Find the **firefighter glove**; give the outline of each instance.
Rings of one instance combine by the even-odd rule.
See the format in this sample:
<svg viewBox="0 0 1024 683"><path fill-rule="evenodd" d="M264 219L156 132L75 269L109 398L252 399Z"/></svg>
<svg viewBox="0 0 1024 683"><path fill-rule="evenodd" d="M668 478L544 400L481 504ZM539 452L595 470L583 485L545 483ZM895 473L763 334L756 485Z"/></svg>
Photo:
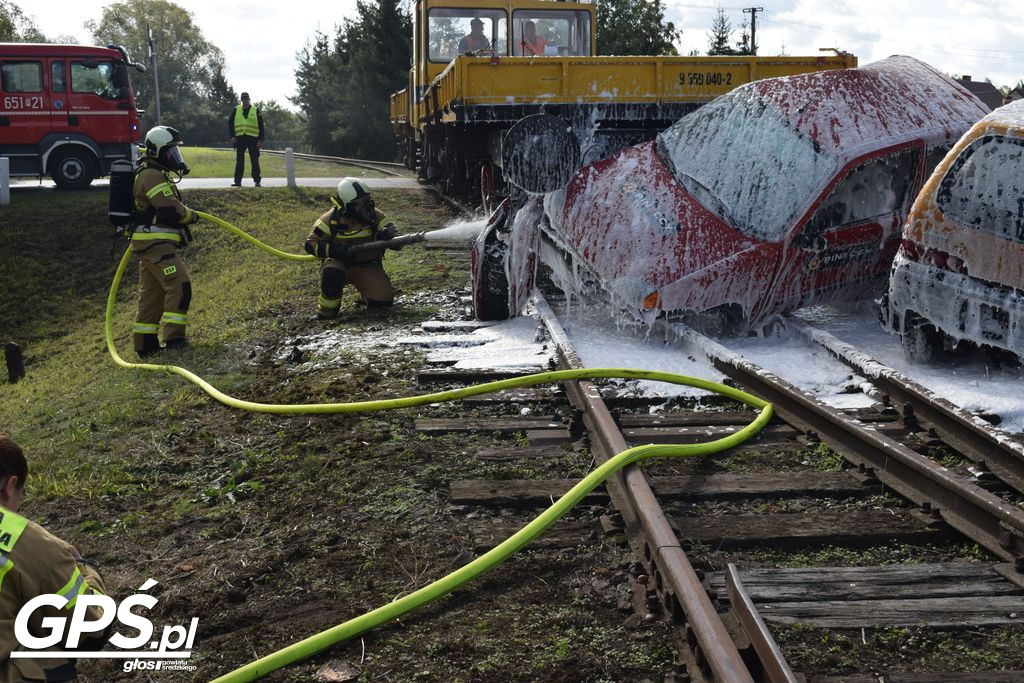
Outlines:
<svg viewBox="0 0 1024 683"><path fill-rule="evenodd" d="M331 244L328 250L328 254L330 258L343 261L347 261L351 255L349 246L338 244Z"/></svg>
<svg viewBox="0 0 1024 683"><path fill-rule="evenodd" d="M392 240L398 235L397 227L392 223L388 223L377 232L377 237L378 239L387 241ZM400 250L403 245L400 244L387 247L396 250Z"/></svg>

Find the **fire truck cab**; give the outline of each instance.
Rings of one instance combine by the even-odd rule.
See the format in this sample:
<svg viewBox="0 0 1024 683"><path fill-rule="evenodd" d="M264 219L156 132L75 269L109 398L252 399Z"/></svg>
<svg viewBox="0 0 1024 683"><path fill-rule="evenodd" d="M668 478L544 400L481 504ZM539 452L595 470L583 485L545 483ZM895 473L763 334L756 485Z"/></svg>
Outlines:
<svg viewBox="0 0 1024 683"><path fill-rule="evenodd" d="M11 176L51 176L59 189L84 189L97 177L108 175L112 161L133 158L135 146L140 137L140 121L128 68L143 72L145 66L131 62L124 48L69 45L0 43L0 156L9 157Z"/></svg>

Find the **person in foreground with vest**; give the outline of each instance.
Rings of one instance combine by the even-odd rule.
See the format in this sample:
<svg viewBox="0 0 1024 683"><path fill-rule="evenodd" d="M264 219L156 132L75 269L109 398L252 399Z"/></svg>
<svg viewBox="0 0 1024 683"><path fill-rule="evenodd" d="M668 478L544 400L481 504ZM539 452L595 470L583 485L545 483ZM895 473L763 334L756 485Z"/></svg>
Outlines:
<svg viewBox="0 0 1024 683"><path fill-rule="evenodd" d="M353 254L349 247L368 242L393 239L398 234L397 229L375 205L366 185L359 179L348 177L338 182L336 194L330 198L334 206L318 219L303 246L308 253L323 259L321 274L321 292L318 309L318 319L336 318L341 308L343 288L348 282L355 287L368 307L379 308L392 306L394 298L394 288L382 265L384 249Z"/></svg>
<svg viewBox="0 0 1024 683"><path fill-rule="evenodd" d="M145 155L135 179L133 192L135 200L137 221L131 236L132 251L139 255L139 304L133 332L133 346L141 359L160 353L161 349L158 334L163 323L163 341L168 349L187 345L186 334L187 318L192 292L188 271L178 253L192 238L188 226L197 220L196 212L183 204L176 184L189 170L180 151L182 140L177 130L164 126L156 126L145 136ZM172 181L171 173L178 177Z"/></svg>
<svg viewBox="0 0 1024 683"><path fill-rule="evenodd" d="M39 606L28 615L27 632L38 638L50 635L51 628L43 625L46 619L70 619L79 596L86 594L101 594L105 591L98 571L72 545L54 536L37 524L17 514L28 474L28 466L22 450L12 439L0 433L0 683L12 683L18 681L49 681L70 682L76 680L76 660L61 658L10 658L11 652L29 649L16 638L15 621L23 606L38 595L58 594L69 602L60 610L52 605ZM99 650L107 640L109 629L102 633L84 634L77 649L92 651ZM102 613L100 608L91 605L86 612L87 621L97 621ZM63 650L63 642L49 649Z"/></svg>
<svg viewBox="0 0 1024 683"><path fill-rule="evenodd" d="M242 177L244 173L245 153L248 149L250 158L252 178L256 187L261 187L261 171L259 162L260 150L263 144L265 130L262 116L258 108L250 105L250 98L248 92L242 92L240 98L242 103L235 107L228 119L228 125L230 140L236 151L236 162L232 186L240 187Z"/></svg>

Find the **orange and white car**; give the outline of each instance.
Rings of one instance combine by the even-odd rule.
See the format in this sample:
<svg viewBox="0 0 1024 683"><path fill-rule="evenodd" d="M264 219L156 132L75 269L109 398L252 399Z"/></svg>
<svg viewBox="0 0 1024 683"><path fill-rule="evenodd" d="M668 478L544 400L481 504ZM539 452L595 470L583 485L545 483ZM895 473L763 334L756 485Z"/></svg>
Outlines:
<svg viewBox="0 0 1024 683"><path fill-rule="evenodd" d="M973 126L938 165L920 192L904 226L901 244L891 268L888 290L882 304L883 323L900 335L906 355L910 361L928 362L944 349L962 341L1011 352L1024 361L1024 99L994 110Z"/></svg>

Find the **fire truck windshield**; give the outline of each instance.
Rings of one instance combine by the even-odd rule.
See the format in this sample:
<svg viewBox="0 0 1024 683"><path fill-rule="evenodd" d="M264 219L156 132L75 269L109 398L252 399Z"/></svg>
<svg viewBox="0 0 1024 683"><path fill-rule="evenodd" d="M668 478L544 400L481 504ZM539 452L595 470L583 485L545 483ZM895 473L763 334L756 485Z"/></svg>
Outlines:
<svg viewBox="0 0 1024 683"><path fill-rule="evenodd" d="M118 87L114 84L115 65L111 62L85 61L71 61L71 91L75 93L90 93L106 99L120 99L129 96L130 92L128 88Z"/></svg>

